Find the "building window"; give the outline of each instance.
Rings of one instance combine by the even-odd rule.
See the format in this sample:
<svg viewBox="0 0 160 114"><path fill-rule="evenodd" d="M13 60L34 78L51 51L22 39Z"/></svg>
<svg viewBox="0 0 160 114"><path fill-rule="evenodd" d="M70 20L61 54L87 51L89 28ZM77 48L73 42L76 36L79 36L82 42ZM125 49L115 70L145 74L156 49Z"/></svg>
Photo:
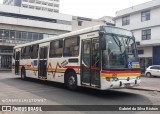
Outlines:
<svg viewBox="0 0 160 114"><path fill-rule="evenodd" d="M9 32L11 31L7 30L4 30L4 36L3 34L4 38L10 39L9 38Z"/></svg>
<svg viewBox="0 0 160 114"><path fill-rule="evenodd" d="M48 6L53 6L53 3L48 3Z"/></svg>
<svg viewBox="0 0 160 114"><path fill-rule="evenodd" d="M129 25L130 23L130 16L124 16L126 17L122 17L122 26Z"/></svg>
<svg viewBox="0 0 160 114"><path fill-rule="evenodd" d="M30 5L29 6L30 9L34 9L34 6Z"/></svg>
<svg viewBox="0 0 160 114"><path fill-rule="evenodd" d="M47 5L47 2L42 2L42 5Z"/></svg>
<svg viewBox="0 0 160 114"><path fill-rule="evenodd" d="M57 13L60 11L55 9L54 12Z"/></svg>
<svg viewBox="0 0 160 114"><path fill-rule="evenodd" d="M22 7L27 8L28 8L28 5L24 4L22 4Z"/></svg>
<svg viewBox="0 0 160 114"><path fill-rule="evenodd" d="M41 7L37 6L36 8L37 10L41 10Z"/></svg>
<svg viewBox="0 0 160 114"><path fill-rule="evenodd" d="M23 0L24 2L28 2L28 0Z"/></svg>
<svg viewBox="0 0 160 114"><path fill-rule="evenodd" d="M4 36L3 30L0 30L0 38L1 40Z"/></svg>
<svg viewBox="0 0 160 114"><path fill-rule="evenodd" d="M10 37L11 39L15 39L15 31L10 31Z"/></svg>
<svg viewBox="0 0 160 114"><path fill-rule="evenodd" d="M33 33L33 41L40 39L38 37L38 33Z"/></svg>
<svg viewBox="0 0 160 114"><path fill-rule="evenodd" d="M53 12L53 9L48 8L49 13L50 12Z"/></svg>
<svg viewBox="0 0 160 114"><path fill-rule="evenodd" d="M35 3L35 0L29 0L30 3Z"/></svg>
<svg viewBox="0 0 160 114"><path fill-rule="evenodd" d="M82 21L78 21L78 26L82 26Z"/></svg>
<svg viewBox="0 0 160 114"><path fill-rule="evenodd" d="M59 7L59 4L54 4L54 7Z"/></svg>
<svg viewBox="0 0 160 114"><path fill-rule="evenodd" d="M151 29L145 29L147 30L142 30L142 40L147 40L151 39Z"/></svg>
<svg viewBox="0 0 160 114"><path fill-rule="evenodd" d="M42 11L47 11L47 8L43 7L42 6Z"/></svg>
<svg viewBox="0 0 160 114"><path fill-rule="evenodd" d="M22 40L26 41L27 39L28 33L26 32L22 32Z"/></svg>
<svg viewBox="0 0 160 114"><path fill-rule="evenodd" d="M150 11L144 11L142 12L141 13L141 19L142 23L144 21L150 20Z"/></svg>
<svg viewBox="0 0 160 114"><path fill-rule="evenodd" d="M39 40L43 39L43 34L41 33L39 33Z"/></svg>
<svg viewBox="0 0 160 114"><path fill-rule="evenodd" d="M37 0L36 3L38 4L42 4L40 3L42 2Z"/></svg>

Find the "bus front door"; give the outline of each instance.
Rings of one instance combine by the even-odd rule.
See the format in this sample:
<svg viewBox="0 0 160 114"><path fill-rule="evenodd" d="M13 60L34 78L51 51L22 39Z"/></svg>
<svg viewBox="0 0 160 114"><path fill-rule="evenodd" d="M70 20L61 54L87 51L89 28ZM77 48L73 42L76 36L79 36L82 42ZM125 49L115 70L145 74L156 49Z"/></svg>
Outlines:
<svg viewBox="0 0 160 114"><path fill-rule="evenodd" d="M15 74L18 75L19 73L19 65L20 57L20 53L21 52L17 51L16 51L15 55L16 53L15 58Z"/></svg>
<svg viewBox="0 0 160 114"><path fill-rule="evenodd" d="M90 40L86 39L88 40L82 40L82 47L81 64L81 84L85 86L86 84L86 86L90 86L99 88L100 86L100 62L99 57L100 59L99 55L100 57L99 51L100 53L99 48L99 40L97 39L88 39Z"/></svg>
<svg viewBox="0 0 160 114"><path fill-rule="evenodd" d="M43 79L45 79L43 80L47 79L47 63L48 51L48 47L40 47L39 50L39 60L38 64L39 62L38 69L38 78Z"/></svg>

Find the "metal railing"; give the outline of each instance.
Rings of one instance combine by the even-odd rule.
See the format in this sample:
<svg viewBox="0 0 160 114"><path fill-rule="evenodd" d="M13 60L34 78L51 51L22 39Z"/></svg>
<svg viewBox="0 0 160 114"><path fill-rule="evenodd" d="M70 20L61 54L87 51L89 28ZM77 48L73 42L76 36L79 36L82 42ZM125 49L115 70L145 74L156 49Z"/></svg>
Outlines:
<svg viewBox="0 0 160 114"><path fill-rule="evenodd" d="M0 50L0 53L13 53L13 50Z"/></svg>
<svg viewBox="0 0 160 114"><path fill-rule="evenodd" d="M16 44L14 45L18 44L22 44L27 43L32 41L33 40L29 40L25 41L27 40L23 41L25 40L13 39L0 39L0 43L5 44L3 45L8 44Z"/></svg>

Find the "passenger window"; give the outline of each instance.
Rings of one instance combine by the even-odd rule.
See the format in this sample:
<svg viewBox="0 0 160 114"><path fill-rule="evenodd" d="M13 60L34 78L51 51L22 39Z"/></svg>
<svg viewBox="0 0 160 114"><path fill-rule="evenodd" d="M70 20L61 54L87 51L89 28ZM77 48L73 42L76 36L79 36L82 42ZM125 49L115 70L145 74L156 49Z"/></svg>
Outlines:
<svg viewBox="0 0 160 114"><path fill-rule="evenodd" d="M77 37L69 38L65 39L65 44L63 45L65 45L64 49L63 56L67 57L71 56L70 57L74 56L78 56L79 54L79 46L80 38L76 36Z"/></svg>
<svg viewBox="0 0 160 114"><path fill-rule="evenodd" d="M51 42L50 45L50 50L49 57L61 57L63 52L63 39L59 40L56 40Z"/></svg>
<svg viewBox="0 0 160 114"><path fill-rule="evenodd" d="M39 45L35 45L31 46L30 52L31 58L31 59L35 59L39 57L38 56Z"/></svg>
<svg viewBox="0 0 160 114"><path fill-rule="evenodd" d="M30 50L31 46L26 46L28 47L23 47L21 50L21 59L30 59Z"/></svg>

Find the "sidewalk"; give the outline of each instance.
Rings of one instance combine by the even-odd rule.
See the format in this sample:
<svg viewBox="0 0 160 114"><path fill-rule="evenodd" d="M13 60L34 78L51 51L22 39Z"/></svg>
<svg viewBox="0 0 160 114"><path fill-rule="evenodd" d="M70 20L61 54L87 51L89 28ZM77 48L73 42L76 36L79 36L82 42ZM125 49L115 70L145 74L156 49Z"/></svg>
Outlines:
<svg viewBox="0 0 160 114"><path fill-rule="evenodd" d="M160 77L152 77L150 78L143 75L142 74L141 81L142 81L140 85L141 86L134 87L129 89L141 90L146 91L155 91L160 92Z"/></svg>

